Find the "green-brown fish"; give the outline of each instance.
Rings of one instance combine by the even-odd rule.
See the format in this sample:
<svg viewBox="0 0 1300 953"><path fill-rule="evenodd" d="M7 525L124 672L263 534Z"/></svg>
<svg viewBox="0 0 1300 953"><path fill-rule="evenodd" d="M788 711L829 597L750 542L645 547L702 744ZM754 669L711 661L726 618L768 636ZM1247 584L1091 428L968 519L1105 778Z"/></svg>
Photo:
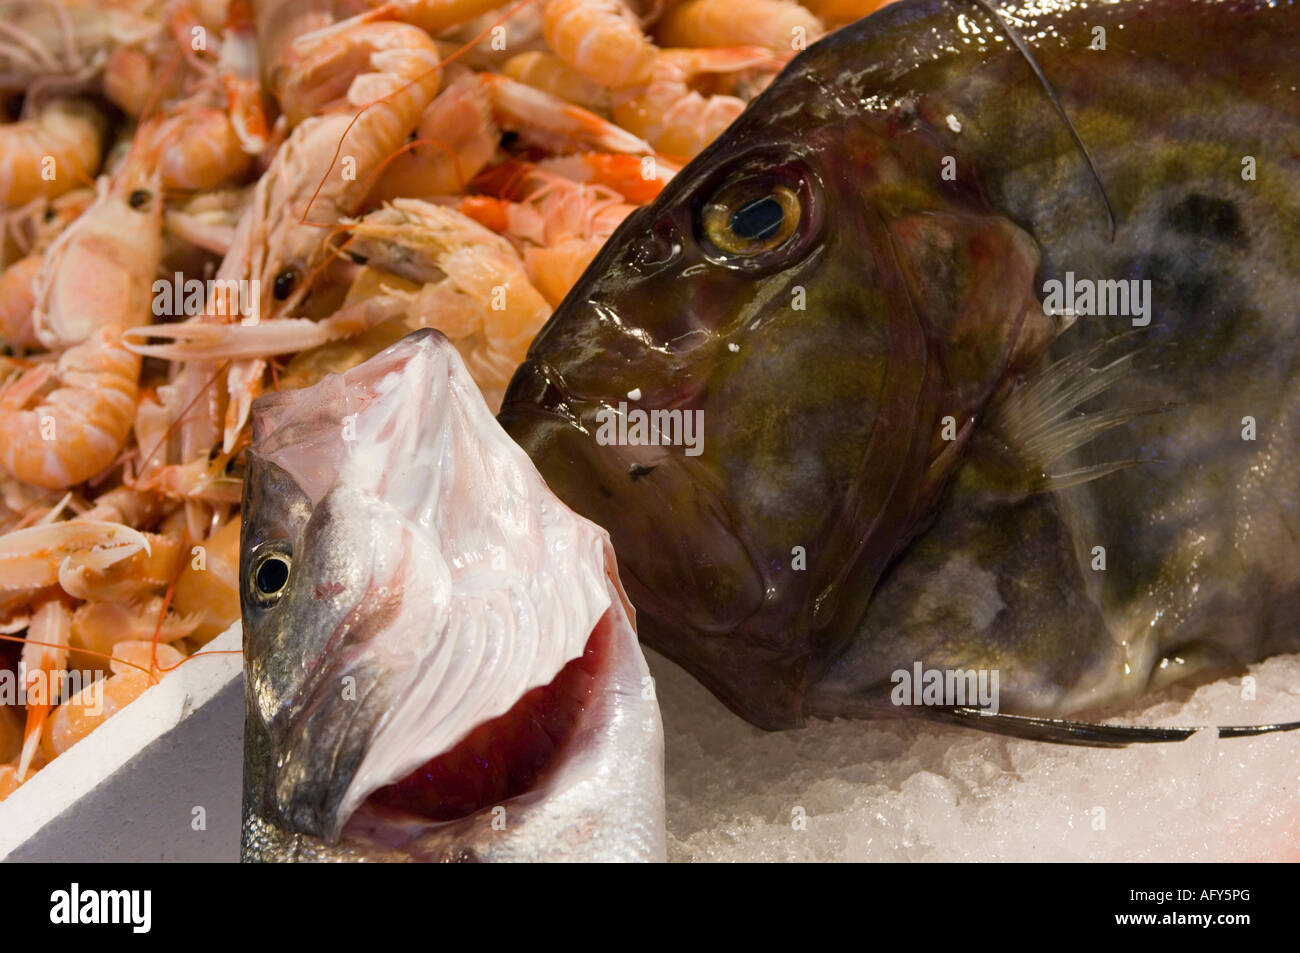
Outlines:
<svg viewBox="0 0 1300 953"><path fill-rule="evenodd" d="M1296 380L1300 253L1300 14L1292 3L1170 1L985 5L974 0L903 0L804 51L729 130L619 229L534 343L500 417L564 501L610 531L643 639L687 668L739 714L768 729L797 725L808 715L897 714L900 671L997 671L1001 712L1054 718L1109 706L1171 680L1222 671L1300 647L1300 382Z"/></svg>

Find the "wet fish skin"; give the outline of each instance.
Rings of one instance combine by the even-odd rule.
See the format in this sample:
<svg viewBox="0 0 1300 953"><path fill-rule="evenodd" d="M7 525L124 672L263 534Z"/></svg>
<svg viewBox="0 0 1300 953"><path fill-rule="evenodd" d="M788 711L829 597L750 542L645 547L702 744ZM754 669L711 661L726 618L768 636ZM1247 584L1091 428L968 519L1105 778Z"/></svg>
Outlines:
<svg viewBox="0 0 1300 953"><path fill-rule="evenodd" d="M806 716L891 714L889 673L910 667L1000 669L1003 711L1060 716L1116 702L1164 682L1300 648L1300 554L1286 529L1298 519L1294 318L1288 307L1299 295L1300 116L1297 9L1264 3L1057 3L1005 6L1088 149L1118 224L1112 241L1101 191L1037 76L986 9L966 0L902 0L803 53L726 133L618 230L536 340L499 416L563 500L610 530L644 641L685 666L742 716L768 729L798 725ZM1042 493L1043 468L1000 421L1055 360L1097 349L1097 360L1137 351L1133 367L1075 410L1131 418L1052 461L1052 474L1117 462L1135 464L1078 486ZM776 254L727 263L702 241L701 210L721 189L752 176L803 185L799 230ZM657 447L597 446L595 416L636 389L642 407L703 409L708 436L699 459ZM1149 326L1134 330L1127 316L1082 317L1067 329L1038 309L1045 283L1071 272L1094 279L1152 280L1154 308ZM1243 417L1272 422L1258 443L1241 440ZM965 429L957 442L940 437L945 416ZM1054 393L1078 394L1084 367ZM1243 155L1258 161L1256 180L1242 180ZM1096 545L1106 547L1107 570L1090 567ZM793 569L793 548L806 551L807 571ZM1108 48L1088 49L1102 25Z"/></svg>
<svg viewBox="0 0 1300 953"><path fill-rule="evenodd" d="M661 726L650 680L604 532L559 505L523 455L498 428L452 345L434 331L420 331L342 375L331 375L313 387L258 401L246 483L241 561L246 688L243 858L254 861L663 860L665 853ZM459 744L468 732L509 712L526 692L546 684L584 652L592 661L575 722L529 790L456 820L436 821L369 800L369 795ZM287 580L272 600L262 595L257 575L264 559L288 558Z"/></svg>
<svg viewBox="0 0 1300 953"><path fill-rule="evenodd" d="M564 769L569 778L550 778L547 790L522 796L505 804L504 831L493 825L499 819L489 810L463 819L436 825L363 804L336 843L287 829L270 819L255 793L259 776L274 760L253 718L245 720L245 799L241 853L244 862L381 863L604 862L666 861L663 809L662 729L652 701L653 718L647 716L646 687L649 676L643 656L634 644L622 643L615 657L616 678L589 719L584 743ZM652 756L636 756L647 749Z"/></svg>

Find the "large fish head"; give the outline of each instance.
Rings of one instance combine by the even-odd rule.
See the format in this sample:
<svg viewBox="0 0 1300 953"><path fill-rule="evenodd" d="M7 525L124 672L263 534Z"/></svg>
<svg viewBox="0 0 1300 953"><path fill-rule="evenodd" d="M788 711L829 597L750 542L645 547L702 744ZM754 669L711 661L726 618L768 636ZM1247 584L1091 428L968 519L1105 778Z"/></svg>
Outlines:
<svg viewBox="0 0 1300 953"><path fill-rule="evenodd" d="M661 728L606 533L556 501L527 458L499 428L452 345L432 330L410 335L363 364L304 389L268 396L255 403L242 532L241 584L246 681L245 853L259 859L341 859L362 855L413 858L659 857L663 853Z"/></svg>
<svg viewBox="0 0 1300 953"><path fill-rule="evenodd" d="M853 632L884 566L923 524L975 415L1018 362L1038 356L1056 332L1031 293L1038 252L1029 235L989 210L965 157L946 155L932 120L903 103L873 112L835 82L847 60L843 42L832 38L802 54L720 138L673 179L654 203L628 217L535 340L498 417L565 502L609 530L644 641L681 663L745 718L769 728L799 723L805 687Z"/></svg>

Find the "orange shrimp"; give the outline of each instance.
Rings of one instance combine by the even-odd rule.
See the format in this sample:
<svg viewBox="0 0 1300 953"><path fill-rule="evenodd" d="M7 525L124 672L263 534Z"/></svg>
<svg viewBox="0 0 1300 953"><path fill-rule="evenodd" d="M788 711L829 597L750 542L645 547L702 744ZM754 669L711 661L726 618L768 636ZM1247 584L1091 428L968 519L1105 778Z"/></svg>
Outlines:
<svg viewBox="0 0 1300 953"><path fill-rule="evenodd" d="M83 83L95 77L102 68L111 50L118 46L143 42L158 32L159 25L146 4L106 3L96 0L18 0L5 5L4 18L0 23L0 87L29 89L37 88L44 83L67 86Z"/></svg>
<svg viewBox="0 0 1300 953"><path fill-rule="evenodd" d="M66 663L71 632L72 613L64 602L56 598L42 603L33 614L28 629L28 642L23 646L22 658L25 680L27 717L22 751L16 773L16 783L22 783L32 763L47 716L55 706L52 689L58 674L63 671Z"/></svg>
<svg viewBox="0 0 1300 953"><path fill-rule="evenodd" d="M239 181L253 165L253 158L268 147L270 136L266 107L261 90L256 37L249 0L229 0L216 67L200 62L203 77L195 94L173 107L167 138L169 142L163 147L160 162L164 186L169 189L197 190L212 189ZM183 5L173 10L173 31L183 35L178 42L182 49L196 18Z"/></svg>
<svg viewBox="0 0 1300 953"><path fill-rule="evenodd" d="M298 38L287 55L299 72L282 74L281 105L302 110L307 103L341 109L323 116L308 116L295 127L253 189L252 200L237 226L232 245L215 277L220 282L251 280L255 297L254 323L291 311L306 297L311 277L329 254L329 230L361 201L378 166L404 142L437 91L441 79L435 44L423 31L402 23L373 23L354 18ZM262 358L240 357L225 372L225 395L210 390L213 357L191 349L170 356L188 362L173 382L181 407L200 407L179 423L181 465L207 454L219 436L224 452L231 451L261 388L265 362ZM209 304L208 311L194 323L231 324L235 317ZM127 334L132 348L148 348L148 333ZM224 336L204 338L224 346Z"/></svg>
<svg viewBox="0 0 1300 953"><path fill-rule="evenodd" d="M369 22L355 19L338 23L299 38L291 45L278 95L281 107L289 123L294 126L308 117L340 109L359 108L388 96L401 97L404 85L428 73L432 82L414 83L436 90L438 58L436 47L428 36L416 27L401 23ZM379 67L380 72L366 72L367 67Z"/></svg>
<svg viewBox="0 0 1300 953"><path fill-rule="evenodd" d="M269 145L270 133L266 104L262 92L257 36L250 0L230 0L218 65L218 70L226 96L226 111L234 133L245 152L253 156L260 153Z"/></svg>
<svg viewBox="0 0 1300 953"><path fill-rule="evenodd" d="M104 66L102 88L106 98L130 117L139 118L143 113L151 98L157 94L169 99L180 92L180 77L174 74L163 80L153 58L144 49L130 46L120 46L111 51Z"/></svg>
<svg viewBox="0 0 1300 953"><path fill-rule="evenodd" d="M28 118L0 126L0 203L11 206L22 204L40 196L51 198L89 182L99 167L106 129L105 120L97 108L82 100L55 100L36 107Z"/></svg>
<svg viewBox="0 0 1300 953"><path fill-rule="evenodd" d="M507 178L503 194L518 201L471 196L462 202L462 211L511 238L521 248L526 273L532 283L552 307L558 305L618 225L633 209L619 193L600 185L584 185L525 164L515 163L517 171Z"/></svg>
<svg viewBox="0 0 1300 953"><path fill-rule="evenodd" d="M505 227L499 229L519 241L544 246L564 238L606 238L633 209L617 191L599 184L584 184L547 170L540 165L516 160L504 164L476 181L477 186L507 201L503 212L492 216ZM468 197L465 202L479 203L482 197Z"/></svg>
<svg viewBox="0 0 1300 953"><path fill-rule="evenodd" d="M31 320L36 298L35 282L40 272L42 261L42 255L33 254L19 260L0 273L0 337L13 348L30 349L39 345Z"/></svg>
<svg viewBox="0 0 1300 953"><path fill-rule="evenodd" d="M502 72L510 78L592 111L608 110L609 105L608 88L586 76L552 53L541 51L527 51L513 56L502 65Z"/></svg>
<svg viewBox="0 0 1300 953"><path fill-rule="evenodd" d="M150 548L148 538L138 531L120 523L108 520L80 518L63 522L30 526L0 535L0 592L15 592L27 595L58 584L60 570L65 560L77 555L83 564L105 570Z"/></svg>
<svg viewBox="0 0 1300 953"><path fill-rule="evenodd" d="M291 80L297 58L292 48L298 38L311 35L334 24L337 20L334 0L250 0L256 34L260 71L270 95L280 102L282 89Z"/></svg>
<svg viewBox="0 0 1300 953"><path fill-rule="evenodd" d="M136 141L119 171L100 180L97 200L47 248L38 282L33 320L36 334L43 344L53 349L84 342L98 327L132 327L147 323L152 315L152 285L162 253L162 200L152 123L137 131Z"/></svg>
<svg viewBox="0 0 1300 953"><path fill-rule="evenodd" d="M547 43L559 58L583 75L604 86L614 88L643 85L650 81L654 67L655 47L623 0L546 0L543 10L543 33Z"/></svg>
<svg viewBox="0 0 1300 953"><path fill-rule="evenodd" d="M733 0L686 0L667 11L657 25L656 32L660 44L671 47L714 47L754 45L781 52L800 52L826 32L821 21L804 7L790 0L746 0L741 16Z"/></svg>
<svg viewBox="0 0 1300 953"><path fill-rule="evenodd" d="M166 606L163 596L153 595L132 600L114 601L103 599L89 599L78 606L72 616L70 648L100 655L110 654L119 642L131 640L153 640L156 634L159 643L173 643L193 633L203 621L202 614L181 614Z"/></svg>
<svg viewBox="0 0 1300 953"><path fill-rule="evenodd" d="M134 417L141 358L122 346L120 326L107 326L94 331L86 340L62 353L53 369L48 363L32 368L0 389L0 467L18 479L43 487L62 488L78 484L111 466L124 445ZM23 409L35 400L35 408Z"/></svg>
<svg viewBox="0 0 1300 953"><path fill-rule="evenodd" d="M88 510L76 517L74 521L103 521L131 526L143 525L155 521L161 514L161 501L157 494L139 491L123 485L111 489L97 496Z"/></svg>
<svg viewBox="0 0 1300 953"><path fill-rule="evenodd" d="M257 106L257 100L244 101L246 78L251 75L255 81L257 65L255 51L250 58L249 47L255 47L255 37L246 0L233 0L219 9L208 9L194 0L166 0L162 10L155 10L150 31L113 45L104 65L101 85L105 96L129 116L139 119L152 111L157 104L185 99L195 92L214 93L219 101L234 93L229 109L234 120L237 108ZM219 59L214 67L210 53L218 52Z"/></svg>
<svg viewBox="0 0 1300 953"><path fill-rule="evenodd" d="M225 522L208 537L198 543L198 554L192 547L175 587L172 607L181 618L195 618L199 620L192 633L192 641L204 644L224 631L240 617L239 582L240 517L234 516Z"/></svg>
<svg viewBox="0 0 1300 953"><path fill-rule="evenodd" d="M640 88L617 91L613 94L613 116L623 127L647 139L662 152L685 159L698 154L743 112L747 103L739 97L722 94L706 96L691 88L690 81L699 74L733 74L763 69L774 76L782 65L782 60L760 46L710 49L663 50L657 59L652 82Z"/></svg>
<svg viewBox="0 0 1300 953"><path fill-rule="evenodd" d="M229 451L260 383L261 360L246 357L248 350L309 346L317 339L297 336L341 329L356 334L384 315L353 311L335 316L313 330L307 323L279 328L230 327L218 333L198 330L193 323L128 332L135 350L170 359L214 360L225 354L244 367L233 369L226 385L230 398L221 446ZM547 141L593 145L610 150L645 154L650 146L596 115L501 76L478 76L466 81L489 106L496 121ZM337 115L304 120L290 137L255 190L253 214L263 214L265 198L276 181L275 166L281 164L297 173L294 182L317 180L321 184L311 203L310 220L324 224L346 213L358 194L344 179L328 174L305 176L300 167L317 168L326 152L319 146L300 156L298 169L290 165L298 138L306 139L305 127L338 131ZM387 99L358 113L337 153L352 153L354 138L371 147L361 156L352 156L363 190L368 173L377 168L386 154L395 152L417 117L406 112L402 123L391 121L405 103L417 102L408 93L434 74L427 69L401 86ZM392 36L381 41L380 31L414 30L401 24L346 21L294 42L297 56L319 55L321 63L356 67L357 54L348 49L349 38L355 38L359 49L377 65L381 52L392 69ZM384 84L344 82L322 70L306 69L300 79L285 79L280 86L287 102L311 103L313 108L358 105L362 90L380 96ZM487 323L501 333L493 336L503 350L519 357L547 310L544 299L534 291L536 307L524 307L528 319L504 331L506 320L495 313ZM274 286L281 313L301 299L303 278L315 261L304 252L296 269L270 271L262 264L263 289ZM267 243L284 267L295 244L314 257L324 253L323 236L298 223L286 226ZM242 246L246 254L254 249L255 227L244 222L218 277L234 276L229 264ZM192 419L185 423L192 436L182 440L198 455L211 447L203 422ZM173 345L150 345L149 337L171 338ZM274 214L283 215L285 202L275 202ZM200 398L197 388L186 393L186 401ZM396 313L404 302L385 302Z"/></svg>
<svg viewBox="0 0 1300 953"><path fill-rule="evenodd" d="M161 151L159 167L163 187L168 189L193 190L213 189L238 181L252 168L253 158L244 148L238 129L224 108L186 108L168 123L170 142Z"/></svg>
<svg viewBox="0 0 1300 953"><path fill-rule="evenodd" d="M437 92L440 76L435 44L424 32L402 23L344 22L294 43L302 75L289 83L287 110L308 101L345 110L304 120L281 146L258 184L237 229L235 242L216 275L220 279L254 278L260 280L260 318L294 308L306 293L306 280L325 256L328 230L351 212L364 196L373 172L406 139Z"/></svg>
<svg viewBox="0 0 1300 953"><path fill-rule="evenodd" d="M408 307L422 325L441 329L462 351L478 384L485 389L502 389L526 354L527 346L550 314L550 305L529 280L520 257L511 244L456 210L410 199L396 201L354 224L348 249L364 254L371 263L423 285Z"/></svg>
<svg viewBox="0 0 1300 953"><path fill-rule="evenodd" d="M194 321L136 329L131 334L131 350L140 355L175 360L227 360L244 361L280 354L294 353L364 333L385 322L405 314L405 301L378 294L373 298L355 302L322 319L286 318L250 324L222 324ZM194 461L199 471L207 472L206 460ZM154 486L152 481L144 481L140 486ZM148 343L151 339L167 343Z"/></svg>
<svg viewBox="0 0 1300 953"><path fill-rule="evenodd" d="M625 155L649 153L650 145L586 109L571 104L546 91L497 74L464 74L457 77L430 105L422 117L415 142L392 157L370 196L371 200L452 195L462 191L472 178L497 154L501 128L519 133L523 140L562 153L595 148Z"/></svg>
<svg viewBox="0 0 1300 953"><path fill-rule="evenodd" d="M40 741L43 755L50 760L62 753L136 698L185 660L173 646L144 639L118 641L113 646L109 663L110 673L104 681L84 688L71 698L64 701L45 722Z"/></svg>
<svg viewBox="0 0 1300 953"><path fill-rule="evenodd" d="M0 249L0 265L8 266L22 257L44 251L63 230L74 221L93 203L96 196L92 187L74 189L52 199L38 198L7 213L0 213L0 239L4 243Z"/></svg>
<svg viewBox="0 0 1300 953"><path fill-rule="evenodd" d="M502 6L502 0L391 0L372 9L368 16L379 18L392 18L418 27L431 34L437 34L488 13Z"/></svg>
<svg viewBox="0 0 1300 953"><path fill-rule="evenodd" d="M574 182L604 186L617 192L632 205L641 205L651 202L681 167L662 157L655 158L653 162L647 162L645 157L599 153L578 153L541 160L536 164L539 170L558 174Z"/></svg>
<svg viewBox="0 0 1300 953"><path fill-rule="evenodd" d="M524 141L556 153L594 149L607 152L646 155L653 151L648 143L624 129L583 108L565 102L557 97L499 74L477 74L474 78L487 96L498 124L502 127L517 132Z"/></svg>
<svg viewBox="0 0 1300 953"><path fill-rule="evenodd" d="M865 17L891 2L891 0L801 0L802 4L812 13L825 22L845 24Z"/></svg>
<svg viewBox="0 0 1300 953"><path fill-rule="evenodd" d="M166 585L179 570L183 544L179 537L165 534L143 533L148 543L147 547L125 558L119 559L105 567L97 554L83 551L68 555L60 565L58 575L59 583L64 592L76 598L86 600L117 600L138 598L150 589Z"/></svg>
<svg viewBox="0 0 1300 953"><path fill-rule="evenodd" d="M389 161L368 197L372 202L403 197L424 197L455 194L461 191L497 152L500 134L493 118L490 104L473 76L466 74L451 83L426 107L416 131L416 142L409 148L404 147Z"/></svg>

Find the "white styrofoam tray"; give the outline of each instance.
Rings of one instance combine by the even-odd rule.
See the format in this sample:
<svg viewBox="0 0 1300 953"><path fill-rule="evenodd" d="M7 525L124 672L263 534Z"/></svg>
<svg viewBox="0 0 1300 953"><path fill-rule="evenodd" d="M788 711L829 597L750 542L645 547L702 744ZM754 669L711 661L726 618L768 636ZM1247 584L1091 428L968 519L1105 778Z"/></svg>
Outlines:
<svg viewBox="0 0 1300 953"><path fill-rule="evenodd" d="M241 654L214 654L187 661L29 779L0 804L0 860L46 862L165 861L237 861L239 856L244 700ZM243 639L239 622L204 647L203 651L239 650Z"/></svg>

